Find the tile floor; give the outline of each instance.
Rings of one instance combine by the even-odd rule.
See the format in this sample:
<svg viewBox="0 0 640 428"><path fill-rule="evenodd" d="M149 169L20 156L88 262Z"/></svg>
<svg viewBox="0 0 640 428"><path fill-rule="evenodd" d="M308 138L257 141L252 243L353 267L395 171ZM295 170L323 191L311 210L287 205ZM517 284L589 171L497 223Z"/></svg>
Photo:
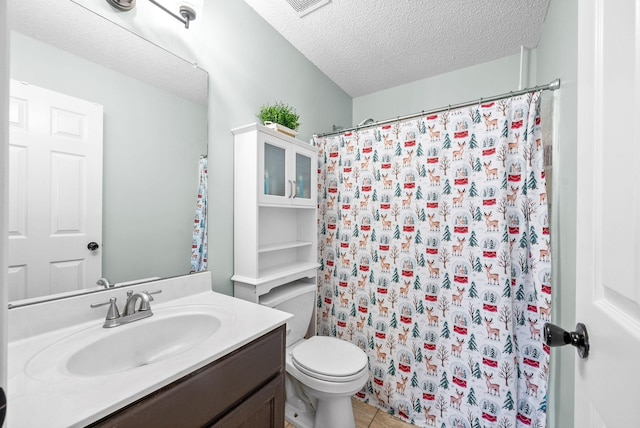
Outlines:
<svg viewBox="0 0 640 428"><path fill-rule="evenodd" d="M354 399L352 400L354 416L356 424L356 428L407 428L411 427L415 428L415 426L404 422L399 419L389 415L384 411ZM285 428L293 428L293 425L285 422Z"/></svg>

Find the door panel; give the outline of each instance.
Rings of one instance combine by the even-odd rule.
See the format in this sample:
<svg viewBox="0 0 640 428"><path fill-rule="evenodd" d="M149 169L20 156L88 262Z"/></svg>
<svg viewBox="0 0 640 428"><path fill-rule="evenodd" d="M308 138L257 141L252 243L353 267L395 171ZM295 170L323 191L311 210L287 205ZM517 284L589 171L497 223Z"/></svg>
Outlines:
<svg viewBox="0 0 640 428"><path fill-rule="evenodd" d="M640 114L639 73L637 6L632 2L621 0L593 0L579 3L578 147L577 160L578 176L576 302L576 318L587 325L591 345L590 358L576 362L576 390L575 427L600 427L635 426L640 418L640 407L636 404L640 392L640 375L635 367L640 350L640 205L640 188L637 161L639 154L640 134L635 132Z"/></svg>

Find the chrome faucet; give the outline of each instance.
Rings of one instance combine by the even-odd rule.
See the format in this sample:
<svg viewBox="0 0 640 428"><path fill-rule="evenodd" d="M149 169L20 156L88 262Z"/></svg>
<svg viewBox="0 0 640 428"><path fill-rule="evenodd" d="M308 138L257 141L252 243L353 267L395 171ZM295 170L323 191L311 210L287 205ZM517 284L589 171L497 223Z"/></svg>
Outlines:
<svg viewBox="0 0 640 428"><path fill-rule="evenodd" d="M102 286L106 289L107 288L111 288L115 287L115 283L111 283L107 278L101 278L95 283L98 285Z"/></svg>
<svg viewBox="0 0 640 428"><path fill-rule="evenodd" d="M133 315L138 312L146 311L151 312L150 306L150 302L154 300L152 296L147 292L141 292L133 294L133 291L127 291L127 300L125 304L123 316L129 316ZM141 301L139 309L136 312L136 304L139 299Z"/></svg>
<svg viewBox="0 0 640 428"><path fill-rule="evenodd" d="M107 302L91 304L91 308L94 308L106 305L110 305L103 326L105 328L110 328L125 324L152 316L153 314L150 307L150 302L154 300L151 294L159 294L163 290L159 290L151 293L145 291L134 294L132 290L127 292L127 300L124 306L124 313L120 315L117 305L117 298L113 297ZM136 306L138 299L141 302L139 307L136 311Z"/></svg>

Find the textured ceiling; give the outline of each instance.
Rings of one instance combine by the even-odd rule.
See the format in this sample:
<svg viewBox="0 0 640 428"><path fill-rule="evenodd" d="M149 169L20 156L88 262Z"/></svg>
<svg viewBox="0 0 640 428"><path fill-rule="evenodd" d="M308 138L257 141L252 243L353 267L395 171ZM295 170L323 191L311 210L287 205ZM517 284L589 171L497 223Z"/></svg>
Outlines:
<svg viewBox="0 0 640 428"><path fill-rule="evenodd" d="M244 0L250 6L332 80L350 95L356 97L417 80L518 53L521 46L531 49L537 45L550 0L335 0L301 17L286 0Z"/></svg>

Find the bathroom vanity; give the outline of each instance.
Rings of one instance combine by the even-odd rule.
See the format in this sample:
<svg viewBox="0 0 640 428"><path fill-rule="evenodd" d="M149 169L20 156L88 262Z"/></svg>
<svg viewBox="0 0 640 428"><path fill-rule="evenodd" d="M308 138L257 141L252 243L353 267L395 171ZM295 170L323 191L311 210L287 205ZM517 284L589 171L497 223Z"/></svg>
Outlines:
<svg viewBox="0 0 640 428"><path fill-rule="evenodd" d="M237 350L119 410L88 427L104 427L137 428L145 426L152 427L199 427L203 426L220 427L279 427L284 425L284 360L285 328L281 326Z"/></svg>
<svg viewBox="0 0 640 428"><path fill-rule="evenodd" d="M11 309L9 313L10 341L9 345L8 426L15 427L119 427L284 426L284 374L285 324L290 314L210 291L210 273L201 273L66 299ZM107 307L91 308L90 304L116 297L121 306L127 290L156 292L162 290L151 304L154 316L113 328L102 328Z"/></svg>

